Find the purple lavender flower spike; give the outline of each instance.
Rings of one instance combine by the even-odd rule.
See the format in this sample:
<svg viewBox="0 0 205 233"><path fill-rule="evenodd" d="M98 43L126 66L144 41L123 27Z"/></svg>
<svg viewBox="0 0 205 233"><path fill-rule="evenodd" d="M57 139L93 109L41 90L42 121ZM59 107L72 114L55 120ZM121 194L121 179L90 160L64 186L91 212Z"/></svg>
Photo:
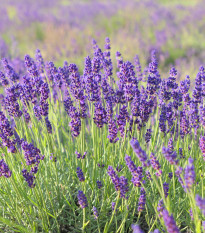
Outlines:
<svg viewBox="0 0 205 233"><path fill-rule="evenodd" d="M108 171L107 172L111 179L115 187L116 191L120 191L120 179L117 175L112 166L108 166Z"/></svg>
<svg viewBox="0 0 205 233"><path fill-rule="evenodd" d="M118 129L116 125L115 120L113 120L111 119L108 123L109 134L108 136L110 143L115 143L120 139L117 137Z"/></svg>
<svg viewBox="0 0 205 233"><path fill-rule="evenodd" d="M81 167L77 167L77 175L79 179L80 183L81 182L85 181L85 178L83 173L81 169L79 168Z"/></svg>
<svg viewBox="0 0 205 233"><path fill-rule="evenodd" d="M99 216L97 209L94 205L92 211L93 209L93 213L94 217L96 220Z"/></svg>
<svg viewBox="0 0 205 233"><path fill-rule="evenodd" d="M169 193L169 184L165 182L164 184L163 182L163 186L165 197L166 199Z"/></svg>
<svg viewBox="0 0 205 233"><path fill-rule="evenodd" d="M151 129L147 129L147 131L145 135L145 142L148 143L150 142L152 130Z"/></svg>
<svg viewBox="0 0 205 233"><path fill-rule="evenodd" d="M177 157L177 153L174 151L172 151L168 148L163 147L162 150L162 152L165 158L169 163L173 165L177 165L178 163Z"/></svg>
<svg viewBox="0 0 205 233"><path fill-rule="evenodd" d="M144 231L142 231L139 225L132 224L131 227L133 231L133 233L144 233Z"/></svg>
<svg viewBox="0 0 205 233"><path fill-rule="evenodd" d="M140 161L144 164L146 162L147 158L147 156L144 150L141 149L143 148L141 148L139 143L137 139L136 138L132 138L130 141L130 143L133 149Z"/></svg>
<svg viewBox="0 0 205 233"><path fill-rule="evenodd" d="M162 174L162 170L160 169L161 167L161 165L160 165L158 160L157 159L154 155L154 153L151 153L150 158L150 160L152 168L156 170L157 171L156 175L159 176Z"/></svg>
<svg viewBox="0 0 205 233"><path fill-rule="evenodd" d="M125 198L126 193L129 191L128 182L128 180L123 176L121 176L120 179L120 197Z"/></svg>
<svg viewBox="0 0 205 233"><path fill-rule="evenodd" d="M35 177L31 171L30 173L26 170L28 169L23 169L22 172L22 174L24 178L28 184L28 185L30 188L34 188L35 186L35 182L34 184L35 178Z"/></svg>
<svg viewBox="0 0 205 233"><path fill-rule="evenodd" d="M157 229L156 228L153 232L149 232L152 233L162 233Z"/></svg>
<svg viewBox="0 0 205 233"><path fill-rule="evenodd" d="M88 204L87 199L84 193L82 192L84 191L79 190L78 192L77 199L78 197L78 202L80 206L82 209L88 207Z"/></svg>
<svg viewBox="0 0 205 233"><path fill-rule="evenodd" d="M129 169L132 174L132 180L131 180L134 185L134 186L139 187L141 186L142 179L143 177L142 172L142 170L143 172L142 167L136 167L136 166L133 161L132 161L130 156L126 155L125 157L126 165L127 165Z"/></svg>
<svg viewBox="0 0 205 233"><path fill-rule="evenodd" d="M96 102L95 105L94 117L93 120L94 118L94 123L96 124L98 128L102 128L104 126L102 125L106 123L106 112L104 108L103 107L101 102Z"/></svg>
<svg viewBox="0 0 205 233"><path fill-rule="evenodd" d="M170 216L168 211L165 208L162 213L165 225L168 232L169 233L180 233L180 232L173 217L173 215Z"/></svg>
<svg viewBox="0 0 205 233"><path fill-rule="evenodd" d="M81 128L81 123L80 114L76 109L74 106L70 108L70 112L71 122L70 121L69 125L71 128L72 136L75 137L79 136Z"/></svg>
<svg viewBox="0 0 205 233"><path fill-rule="evenodd" d="M43 58L41 54L41 52L38 48L36 51L35 57L38 70L38 71L40 74L44 74L45 65L44 62Z"/></svg>
<svg viewBox="0 0 205 233"><path fill-rule="evenodd" d="M140 193L140 195L138 205L138 212L142 212L145 208L146 198L146 194L144 188L141 188Z"/></svg>
<svg viewBox="0 0 205 233"><path fill-rule="evenodd" d="M124 104L120 110L119 115L117 117L117 123L119 127L118 129L120 132L121 137L123 138L125 134L125 129L126 123L129 119L129 114L127 110L127 108Z"/></svg>
<svg viewBox="0 0 205 233"><path fill-rule="evenodd" d="M196 202L196 204L202 212L202 213L205 217L205 199L203 199L197 194L195 198Z"/></svg>
<svg viewBox="0 0 205 233"><path fill-rule="evenodd" d="M0 159L0 177L3 176L7 178L11 177L12 172L10 170L8 166L5 162L3 158L1 161Z"/></svg>
<svg viewBox="0 0 205 233"><path fill-rule="evenodd" d="M102 187L102 182L98 180L97 179L97 183L96 181L98 189L101 189Z"/></svg>
<svg viewBox="0 0 205 233"><path fill-rule="evenodd" d="M163 215L162 214L162 213L165 207L164 206L163 199L161 199L161 201L160 199L157 207L157 210L159 214L160 219Z"/></svg>
<svg viewBox="0 0 205 233"><path fill-rule="evenodd" d="M195 182L195 172L193 162L194 162L192 158L189 158L188 160L188 164L186 168L184 169L185 173L184 177L186 186L187 191L188 190L190 190Z"/></svg>
<svg viewBox="0 0 205 233"><path fill-rule="evenodd" d="M202 153L202 155L205 162L205 137L203 136L201 136L199 140L199 146Z"/></svg>
<svg viewBox="0 0 205 233"><path fill-rule="evenodd" d="M6 75L12 82L17 82L15 81L19 80L20 77L18 75L14 70L9 64L7 59L5 58L2 59L2 64L4 68Z"/></svg>

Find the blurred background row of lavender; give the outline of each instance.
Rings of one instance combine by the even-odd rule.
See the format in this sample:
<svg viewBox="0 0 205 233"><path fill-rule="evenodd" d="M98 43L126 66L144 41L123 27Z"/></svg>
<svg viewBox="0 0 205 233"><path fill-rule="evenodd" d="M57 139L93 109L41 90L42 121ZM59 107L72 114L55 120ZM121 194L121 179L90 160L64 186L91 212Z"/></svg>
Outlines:
<svg viewBox="0 0 205 233"><path fill-rule="evenodd" d="M199 65L204 64L205 58L205 27L204 0L182 0L178 1L158 0L145 0L141 1L137 0L104 0L100 1L94 0L80 0L76 1L66 0L0 0L0 56L10 58L17 69L23 58L26 53L34 55L36 48L40 49L45 59L55 61L57 65L61 65L65 59L70 63L75 63L82 67L84 59L90 53L92 45L92 38L96 39L99 45L103 45L105 37L110 37L112 44L112 58L115 58L115 51L120 51L125 60L133 61L134 56L138 53L143 68L148 62L150 51L155 48L158 52L162 72L168 73L170 66L175 65L179 71L179 77L190 73L194 77Z"/></svg>

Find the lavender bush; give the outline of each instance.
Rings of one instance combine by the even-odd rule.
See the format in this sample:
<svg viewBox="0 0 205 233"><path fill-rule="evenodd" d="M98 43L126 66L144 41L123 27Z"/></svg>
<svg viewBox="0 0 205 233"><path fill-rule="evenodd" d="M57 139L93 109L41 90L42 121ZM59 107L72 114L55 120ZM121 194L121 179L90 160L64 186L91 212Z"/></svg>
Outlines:
<svg viewBox="0 0 205 233"><path fill-rule="evenodd" d="M111 46L109 38L105 39L105 49L101 49L93 40L93 54L85 58L84 71L80 72L76 64L66 62L59 68L52 62L45 62L40 51L36 51L35 59L28 55L25 56L24 65L19 70L15 70L7 59L2 59L2 69L0 75L2 87L0 119L0 169L1 183L0 200L1 206L0 227L3 232L118 232L202 232L205 219L204 212L204 150L205 146L204 124L205 71L203 65L199 68L193 90L188 76L178 84L176 80L177 70L172 66L167 78L161 77L158 67L158 56L155 50L151 52L151 60L143 77L140 70L140 57L138 57L136 66L129 61L124 60L120 52L116 53L117 62L111 58Z"/></svg>

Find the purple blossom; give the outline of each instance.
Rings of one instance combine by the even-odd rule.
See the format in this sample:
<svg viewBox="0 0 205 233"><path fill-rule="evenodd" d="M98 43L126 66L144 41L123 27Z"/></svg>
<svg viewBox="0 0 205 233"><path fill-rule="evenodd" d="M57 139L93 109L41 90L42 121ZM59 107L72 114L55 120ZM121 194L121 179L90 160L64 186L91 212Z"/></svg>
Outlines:
<svg viewBox="0 0 205 233"><path fill-rule="evenodd" d="M188 190L190 190L195 182L195 172L193 163L193 159L191 158L188 159L188 164L186 168L184 169L185 173L184 177L186 186L187 191Z"/></svg>
<svg viewBox="0 0 205 233"><path fill-rule="evenodd" d="M81 169L79 168L81 167L77 167L77 171L75 172L77 172L77 176L78 176L80 182L81 182L85 181L85 178L83 173Z"/></svg>
<svg viewBox="0 0 205 233"><path fill-rule="evenodd" d="M97 183L96 181L98 189L101 189L102 187L103 186L101 181L97 180Z"/></svg>
<svg viewBox="0 0 205 233"><path fill-rule="evenodd" d="M11 177L12 172L10 170L8 166L5 162L3 158L1 161L0 159L0 177L3 176L7 178Z"/></svg>
<svg viewBox="0 0 205 233"><path fill-rule="evenodd" d="M195 198L196 202L196 204L202 212L202 213L205 217L205 199L203 199L197 194Z"/></svg>
<svg viewBox="0 0 205 233"><path fill-rule="evenodd" d="M168 211L165 208L162 213L165 225L168 232L169 233L180 233L180 232L173 217L173 215L170 216Z"/></svg>
<svg viewBox="0 0 205 233"><path fill-rule="evenodd" d="M142 167L136 167L136 166L133 161L132 161L130 156L126 155L125 157L126 165L127 165L129 169L132 174L132 180L131 180L134 185L134 186L139 187L141 186L141 182L143 177L142 172Z"/></svg>
<svg viewBox="0 0 205 233"><path fill-rule="evenodd" d="M146 201L146 194L144 188L141 188L140 193L140 195L138 205L138 212L142 212L144 210Z"/></svg>
<svg viewBox="0 0 205 233"><path fill-rule="evenodd" d="M84 191L79 190L78 192L77 199L78 197L78 202L80 206L82 209L88 207L88 204L87 199L84 193L82 192Z"/></svg>
<svg viewBox="0 0 205 233"><path fill-rule="evenodd" d="M167 197L169 193L169 184L165 182L164 184L163 182L163 186L165 198L167 198Z"/></svg>
<svg viewBox="0 0 205 233"><path fill-rule="evenodd" d="M94 205L92 210L93 212L93 214L95 219L97 219L99 216L97 209Z"/></svg>
<svg viewBox="0 0 205 233"><path fill-rule="evenodd" d="M161 200L159 200L157 208L158 214L159 212L159 216L160 218L164 215L162 214L165 207L164 208L164 203L162 198Z"/></svg>
<svg viewBox="0 0 205 233"><path fill-rule="evenodd" d="M141 148L139 143L137 139L136 138L132 138L130 141L130 145L132 146L133 150L139 159L143 164L146 162L147 158L147 156L144 150L141 149L143 148Z"/></svg>
<svg viewBox="0 0 205 233"><path fill-rule="evenodd" d="M141 229L139 225L132 224L131 227L133 231L133 233L144 233Z"/></svg>
<svg viewBox="0 0 205 233"><path fill-rule="evenodd" d="M162 153L167 161L171 164L173 165L177 165L178 163L177 157L177 153L175 151L171 151L169 148L163 147L162 148Z"/></svg>
<svg viewBox="0 0 205 233"><path fill-rule="evenodd" d="M149 142L151 138L152 130L151 129L147 129L147 131L145 135L145 142L148 143L149 143Z"/></svg>
<svg viewBox="0 0 205 233"><path fill-rule="evenodd" d="M115 120L113 120L111 119L108 123L109 134L108 136L110 143L115 143L120 139L117 137L118 129L119 128L117 128Z"/></svg>

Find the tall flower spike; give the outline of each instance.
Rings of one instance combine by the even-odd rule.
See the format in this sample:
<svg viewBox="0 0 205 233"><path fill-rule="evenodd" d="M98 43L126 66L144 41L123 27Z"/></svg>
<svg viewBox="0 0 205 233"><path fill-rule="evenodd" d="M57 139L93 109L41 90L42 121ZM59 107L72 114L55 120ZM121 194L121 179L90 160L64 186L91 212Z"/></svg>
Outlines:
<svg viewBox="0 0 205 233"><path fill-rule="evenodd" d="M96 220L99 216L97 209L94 205L92 211L93 209L93 213L94 217Z"/></svg>
<svg viewBox="0 0 205 233"><path fill-rule="evenodd" d="M84 175L81 169L79 168L81 167L77 167L77 175L79 179L80 183L81 182L85 181Z"/></svg>
<svg viewBox="0 0 205 233"><path fill-rule="evenodd" d="M162 213L165 225L168 232L169 233L180 233L180 232L173 217L173 215L170 216L168 211L165 208Z"/></svg>
<svg viewBox="0 0 205 233"><path fill-rule="evenodd" d="M1 161L0 159L0 177L3 176L7 178L9 178L10 177L12 173L9 168L7 164L5 162L3 158Z"/></svg>
<svg viewBox="0 0 205 233"><path fill-rule="evenodd" d="M144 233L144 231L142 231L139 225L132 224L131 227L133 231L133 233Z"/></svg>
<svg viewBox="0 0 205 233"><path fill-rule="evenodd" d="M79 190L78 192L77 199L78 197L78 202L80 206L82 209L88 207L88 203L87 198L83 192L84 191Z"/></svg>
<svg viewBox="0 0 205 233"><path fill-rule="evenodd" d="M130 144L133 149L133 150L141 162L144 163L146 162L147 158L146 152L143 150L142 149L140 146L140 145L137 139L136 138L132 138L130 141Z"/></svg>
<svg viewBox="0 0 205 233"><path fill-rule="evenodd" d="M199 140L199 146L202 153L202 155L205 162L205 136L201 136Z"/></svg>
<svg viewBox="0 0 205 233"><path fill-rule="evenodd" d="M184 171L185 171L184 180L185 178L186 189L189 190L190 190L195 182L195 172L193 163L193 159L191 158L188 159L188 164Z"/></svg>
<svg viewBox="0 0 205 233"><path fill-rule="evenodd" d="M195 198L196 202L197 205L202 212L202 213L205 217L205 199L203 199L197 194Z"/></svg>
<svg viewBox="0 0 205 233"><path fill-rule="evenodd" d="M140 195L138 205L138 212L142 212L144 210L146 201L146 194L144 188L141 188L140 193Z"/></svg>

